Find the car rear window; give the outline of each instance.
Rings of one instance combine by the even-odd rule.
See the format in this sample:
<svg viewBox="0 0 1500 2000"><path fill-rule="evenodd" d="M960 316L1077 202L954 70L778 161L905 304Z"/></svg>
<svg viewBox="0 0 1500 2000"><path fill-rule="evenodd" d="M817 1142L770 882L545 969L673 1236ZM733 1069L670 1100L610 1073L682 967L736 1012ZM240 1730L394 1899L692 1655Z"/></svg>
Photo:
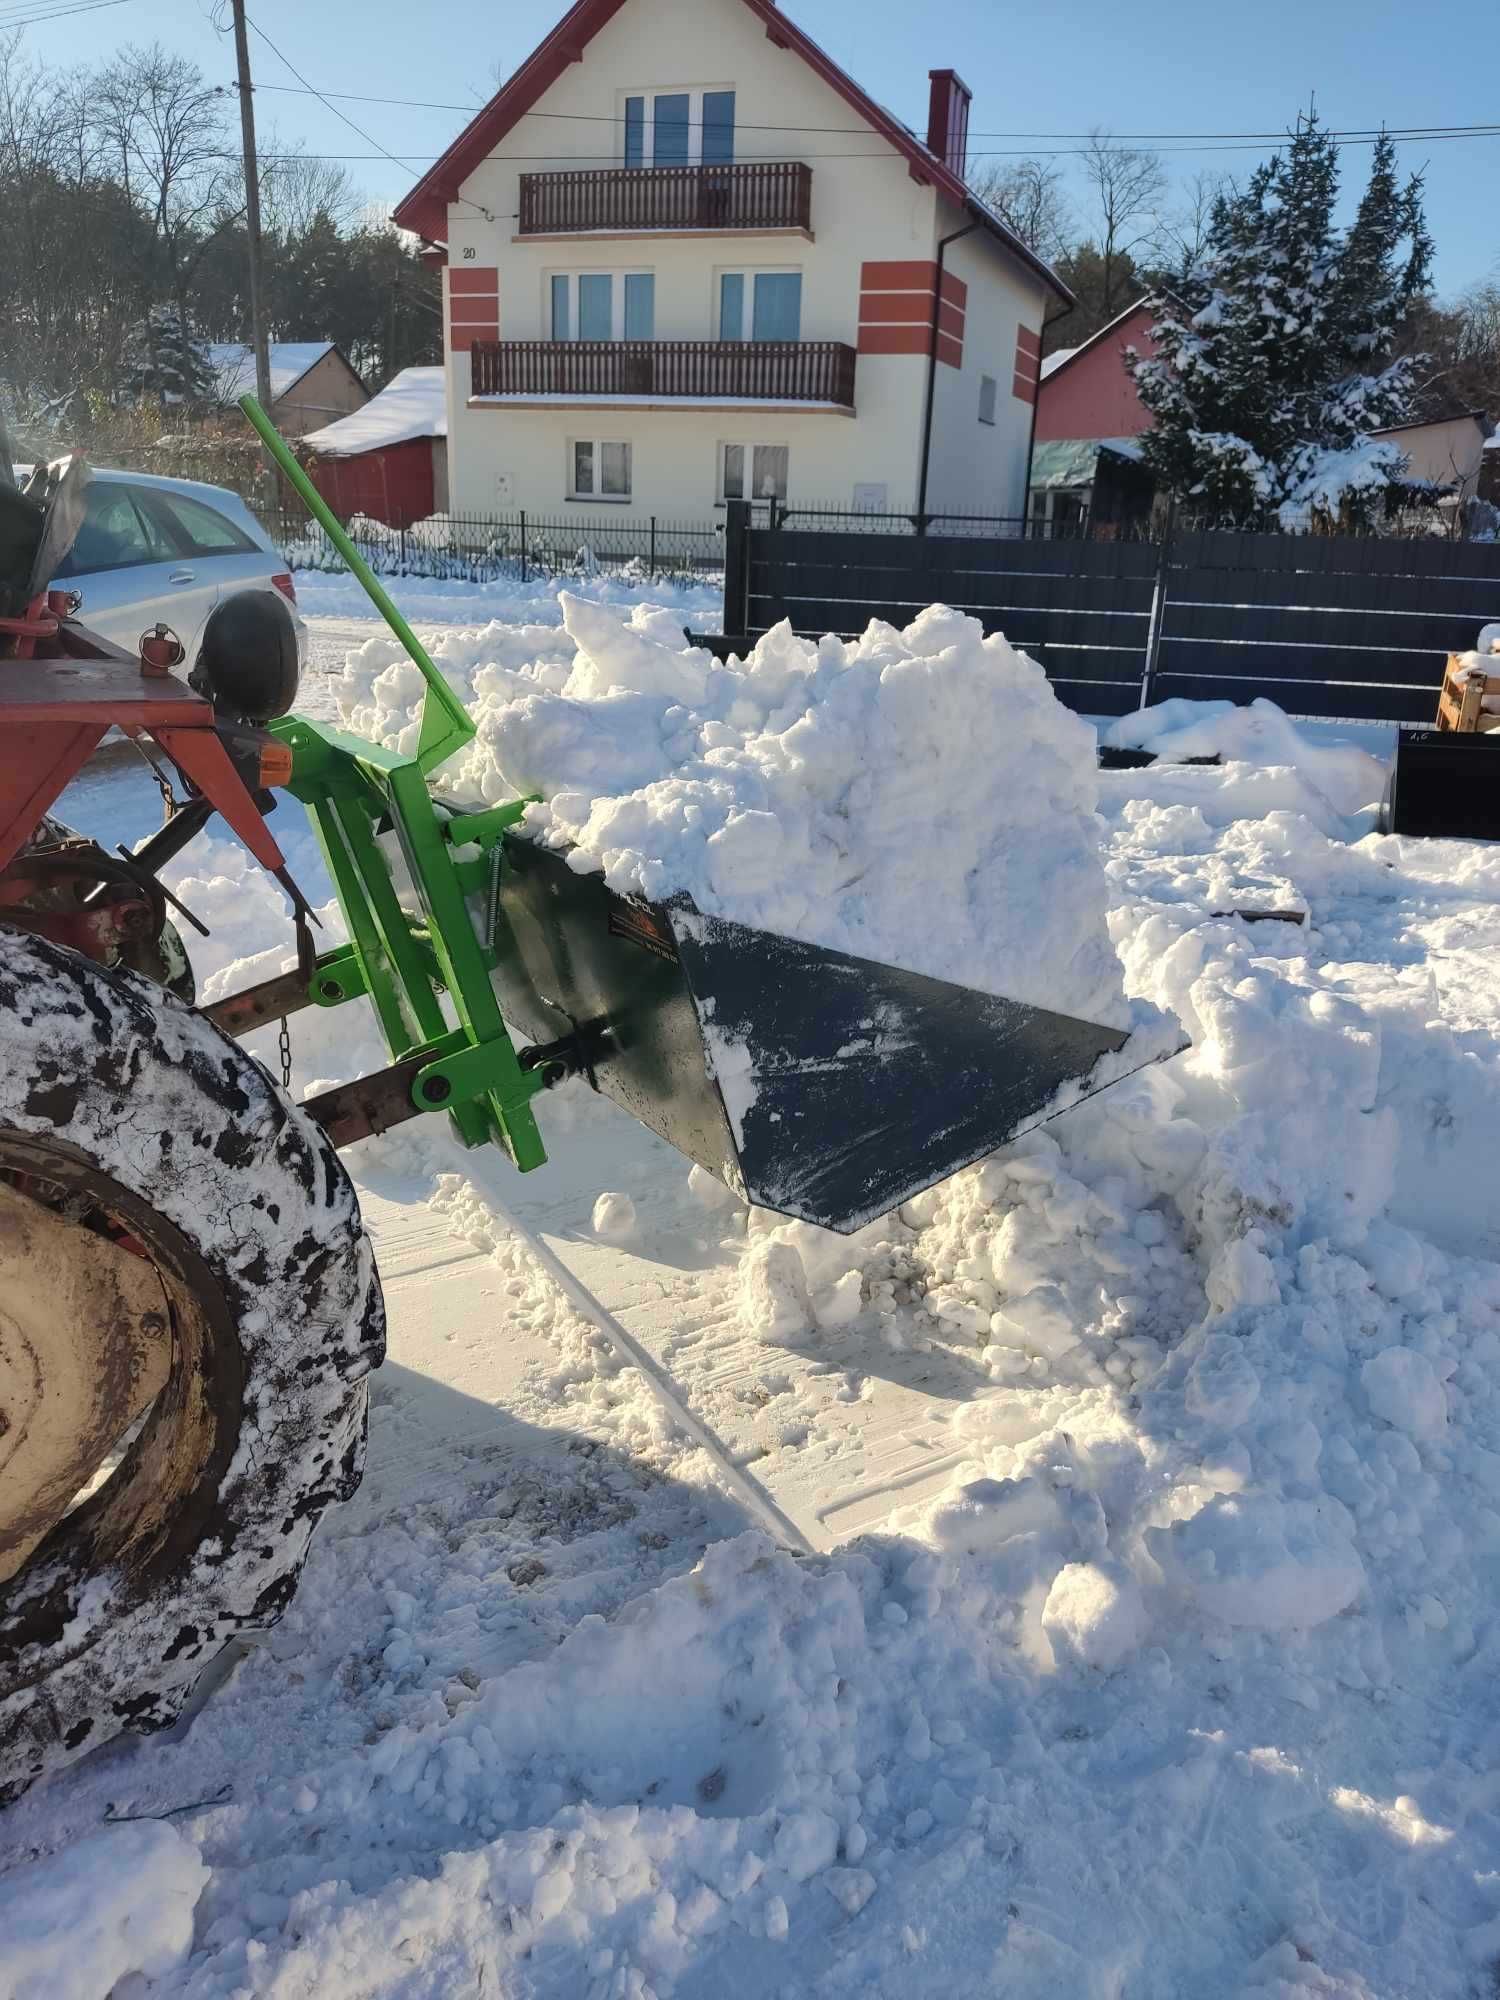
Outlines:
<svg viewBox="0 0 1500 2000"><path fill-rule="evenodd" d="M205 555L256 552L255 542L218 510L194 498L157 487L150 492L151 503L167 516L186 553Z"/></svg>
<svg viewBox="0 0 1500 2000"><path fill-rule="evenodd" d="M138 506L132 489L123 483L97 481L87 491L84 518L72 550L56 572L62 578L136 565L171 560L176 553L162 525Z"/></svg>

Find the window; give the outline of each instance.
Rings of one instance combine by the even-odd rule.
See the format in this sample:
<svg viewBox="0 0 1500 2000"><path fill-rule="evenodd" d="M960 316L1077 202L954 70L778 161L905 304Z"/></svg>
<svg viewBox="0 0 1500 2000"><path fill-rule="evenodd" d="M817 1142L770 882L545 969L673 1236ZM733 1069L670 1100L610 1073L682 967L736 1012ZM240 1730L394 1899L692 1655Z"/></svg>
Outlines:
<svg viewBox="0 0 1500 2000"><path fill-rule="evenodd" d="M151 489L148 497L151 508L164 513L184 552L196 555L205 555L255 552L256 545L251 538L215 509L189 496L162 489Z"/></svg>
<svg viewBox="0 0 1500 2000"><path fill-rule="evenodd" d="M753 340L796 340L800 339L801 272L775 271L728 271L721 273L719 293L719 338L724 341Z"/></svg>
<svg viewBox="0 0 1500 2000"><path fill-rule="evenodd" d="M632 487L632 448L629 443L597 440L575 440L570 443L570 498L619 501L630 499Z"/></svg>
<svg viewBox="0 0 1500 2000"><path fill-rule="evenodd" d="M997 379L988 375L982 375L980 379L978 420L981 424L994 425L997 420Z"/></svg>
<svg viewBox="0 0 1500 2000"><path fill-rule="evenodd" d="M719 500L723 501L739 499L785 502L787 497L789 452L785 445L725 443L720 448Z"/></svg>
<svg viewBox="0 0 1500 2000"><path fill-rule="evenodd" d="M650 273L584 272L552 275L550 279L550 324L552 340L650 340L654 338L654 275Z"/></svg>
<svg viewBox="0 0 1500 2000"><path fill-rule="evenodd" d="M175 559L177 555L162 526L126 483L97 481L87 490L84 518L72 549L55 574L61 578Z"/></svg>
<svg viewBox="0 0 1500 2000"><path fill-rule="evenodd" d="M728 164L734 160L735 91L720 89L633 94L625 97L623 115L624 141L623 161L626 167Z"/></svg>

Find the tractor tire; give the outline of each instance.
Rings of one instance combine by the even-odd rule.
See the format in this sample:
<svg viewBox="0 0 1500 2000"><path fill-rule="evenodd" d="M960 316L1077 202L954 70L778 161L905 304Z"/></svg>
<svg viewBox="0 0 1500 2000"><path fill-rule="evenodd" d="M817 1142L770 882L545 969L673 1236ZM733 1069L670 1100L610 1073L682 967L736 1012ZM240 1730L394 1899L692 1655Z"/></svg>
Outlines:
<svg viewBox="0 0 1500 2000"><path fill-rule="evenodd" d="M117 1426L92 1481L73 1482L101 1430L65 1437L52 1503L0 1525L0 1802L118 1732L170 1725L210 1662L239 1631L269 1626L289 1603L317 1520L359 1484L366 1436L367 1373L383 1359L385 1309L353 1188L325 1134L285 1098L262 1067L200 1014L136 974L106 968L34 937L0 930L0 1265L0 1379L20 1407L63 1344L28 1246L43 1240L84 1303L68 1357L71 1384L126 1381L108 1420ZM165 1305L126 1324L118 1301L158 1282ZM0 1406L0 1484L25 1444ZM149 1327L152 1386L123 1346Z"/></svg>

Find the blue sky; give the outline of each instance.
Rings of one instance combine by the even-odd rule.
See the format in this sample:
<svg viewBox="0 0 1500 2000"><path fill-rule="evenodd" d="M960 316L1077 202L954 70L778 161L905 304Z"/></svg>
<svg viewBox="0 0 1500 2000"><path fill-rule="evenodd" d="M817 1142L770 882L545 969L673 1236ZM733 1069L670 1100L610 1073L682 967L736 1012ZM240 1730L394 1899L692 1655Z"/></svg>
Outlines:
<svg viewBox="0 0 1500 2000"><path fill-rule="evenodd" d="M907 0L788 0L787 11L880 99L915 124L925 120L927 70L955 66L973 88L975 133L1075 133L1099 123L1121 133L1280 132L1312 92L1328 123L1343 128L1500 123L1500 8L1491 0L1443 0L1415 10L1407 0L1260 0L1252 8L1160 0L1132 8L1102 0L1073 0L1065 7L954 0L941 7L912 8ZM250 13L312 83L322 88L477 105L489 93L491 70L516 66L562 12L562 0L403 0L252 0ZM1499 136L1404 144L1403 164L1426 169L1439 289L1447 294L1500 271ZM26 42L43 59L63 65L99 58L124 41L159 39L192 56L211 76L232 82L233 43L213 28L213 0L122 0L118 5L30 26ZM462 112L349 103L341 107L395 154L416 164L439 151L464 121ZM367 154L373 151L314 98L266 90L257 100L260 124L321 153ZM1161 141L1168 170L1185 179L1201 168L1242 172L1272 146L1219 150ZM406 190L408 174L378 158L350 160L350 171L370 197L389 202ZM258 85L296 82L262 43L251 46ZM1046 139L976 137L973 149L1045 150ZM1348 151L1348 180L1358 176L1368 148ZM22 11L17 0L3 0L0 18Z"/></svg>

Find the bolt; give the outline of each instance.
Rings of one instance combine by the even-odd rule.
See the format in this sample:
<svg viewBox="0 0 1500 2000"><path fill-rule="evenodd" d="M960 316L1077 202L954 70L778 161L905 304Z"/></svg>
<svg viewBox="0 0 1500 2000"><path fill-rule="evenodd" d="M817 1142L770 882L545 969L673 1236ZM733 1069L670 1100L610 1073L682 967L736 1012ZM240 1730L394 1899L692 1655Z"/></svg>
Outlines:
<svg viewBox="0 0 1500 2000"><path fill-rule="evenodd" d="M331 1001L342 997L342 989L336 981L331 979L324 979L319 985L320 996Z"/></svg>
<svg viewBox="0 0 1500 2000"><path fill-rule="evenodd" d="M167 1322L162 1313L155 1311L149 1311L142 1316L140 1323L142 1332L152 1338L159 1337L167 1331Z"/></svg>
<svg viewBox="0 0 1500 2000"><path fill-rule="evenodd" d="M440 1104L446 1101L451 1094L452 1086L448 1077L437 1075L426 1079L422 1086L422 1095L429 1104Z"/></svg>

